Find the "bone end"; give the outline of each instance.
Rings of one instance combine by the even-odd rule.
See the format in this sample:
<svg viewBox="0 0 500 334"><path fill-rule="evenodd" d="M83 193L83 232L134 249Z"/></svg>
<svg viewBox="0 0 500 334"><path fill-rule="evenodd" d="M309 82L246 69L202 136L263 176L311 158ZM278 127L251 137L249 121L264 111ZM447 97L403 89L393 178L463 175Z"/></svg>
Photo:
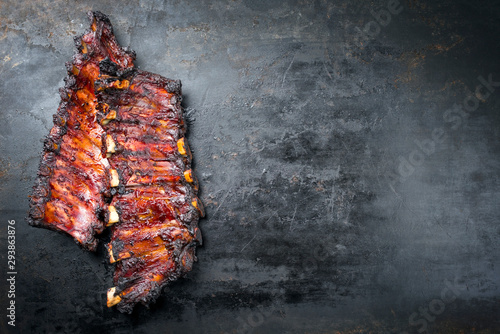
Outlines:
<svg viewBox="0 0 500 334"><path fill-rule="evenodd" d="M115 263L116 261L113 255L113 252L111 243L107 245L109 246L107 247L110 260L110 263Z"/></svg>
<svg viewBox="0 0 500 334"><path fill-rule="evenodd" d="M116 286L112 288L108 289L107 294L107 307L111 307L117 304L121 301L121 297L119 295L115 295L116 290Z"/></svg>
<svg viewBox="0 0 500 334"><path fill-rule="evenodd" d="M106 141L107 153L115 153L116 151L116 145L111 135L107 135L106 137Z"/></svg>
<svg viewBox="0 0 500 334"><path fill-rule="evenodd" d="M177 144L178 150L181 155L185 156L187 153L185 145L185 140L184 138L180 138L177 142Z"/></svg>
<svg viewBox="0 0 500 334"><path fill-rule="evenodd" d="M185 171L184 172L184 176L187 182L189 183L193 183L194 179L193 180L192 170L187 170Z"/></svg>
<svg viewBox="0 0 500 334"><path fill-rule="evenodd" d="M119 175L116 169L110 169L110 185L111 187L115 187L119 186Z"/></svg>
<svg viewBox="0 0 500 334"><path fill-rule="evenodd" d="M109 217L107 226L109 226L118 222L119 222L119 217L118 212L117 212L115 207L111 205L108 207Z"/></svg>

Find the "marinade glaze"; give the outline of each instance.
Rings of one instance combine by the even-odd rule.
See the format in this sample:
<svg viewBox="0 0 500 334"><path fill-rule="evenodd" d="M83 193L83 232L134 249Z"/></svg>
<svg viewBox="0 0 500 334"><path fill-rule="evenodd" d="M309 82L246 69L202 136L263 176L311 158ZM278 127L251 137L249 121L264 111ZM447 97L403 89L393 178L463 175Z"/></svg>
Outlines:
<svg viewBox="0 0 500 334"><path fill-rule="evenodd" d="M111 240L107 246L111 263L116 263L113 288L108 291L108 306L116 305L121 312L131 312L135 304L140 302L146 305L157 298L163 286L189 271L195 258L195 246L201 243L201 235L197 224L204 211L197 195L197 182L191 170L191 155L185 137L185 126L181 105L181 83L155 74L139 70L134 67L135 53L118 46L109 18L98 12L89 12L90 28L83 36L75 39L77 51L71 62L67 63L68 73L65 86L61 91L61 102L54 119L54 125L45 141L37 179L31 196L29 218L30 225L66 232L86 249L95 250L98 244L95 236L111 225Z"/></svg>

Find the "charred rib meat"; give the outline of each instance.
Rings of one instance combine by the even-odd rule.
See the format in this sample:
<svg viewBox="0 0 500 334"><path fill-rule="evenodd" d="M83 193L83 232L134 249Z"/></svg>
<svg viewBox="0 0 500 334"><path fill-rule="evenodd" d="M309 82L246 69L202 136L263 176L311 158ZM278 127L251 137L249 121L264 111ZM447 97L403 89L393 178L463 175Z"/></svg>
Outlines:
<svg viewBox="0 0 500 334"><path fill-rule="evenodd" d="M118 304L120 310L127 312L138 302L146 304L157 296L165 284L190 270L195 257L194 246L201 241L196 221L203 210L196 196L197 186L191 170L191 158L184 136L185 130L180 103L180 82L166 79L161 76L133 69L122 74L115 73L96 83L101 110L99 119L106 132L107 138L106 152L112 171L116 171L116 181L112 182L116 193L107 210L106 221L111 226L111 242L107 245L111 262L118 262L113 280L117 286L109 290L108 305Z"/></svg>
<svg viewBox="0 0 500 334"><path fill-rule="evenodd" d="M61 104L54 118L54 126L45 142L38 178L31 197L30 224L67 232L87 249L95 250L97 243L95 235L111 224L111 240L107 245L111 263L116 263L113 288L108 291L108 306L116 305L121 312L131 312L135 304L140 302L147 305L158 296L163 286L189 271L195 258L195 246L202 241L197 224L199 217L203 215L203 208L197 196L197 182L191 170L191 155L185 137L185 128L181 105L181 83L155 74L139 70L133 67L134 54L118 46L109 20L99 12L89 13L92 28L77 41L78 52L68 67L68 76L65 88L61 90Z"/></svg>
<svg viewBox="0 0 500 334"><path fill-rule="evenodd" d="M61 91L61 102L54 119L54 125L44 143L44 151L41 161L37 181L31 196L29 220L32 225L62 231L71 235L76 241L89 250L95 250L97 245L94 235L103 231L104 225L100 217L105 206L105 197L109 190L108 162L102 154L102 140L105 130L95 121L98 102L95 95L94 83L100 75L99 64L106 59L112 59L117 68L124 69L132 67L134 55L118 46L108 19L102 13L91 13L91 30L76 41L78 51L71 62L67 63L68 73L65 86Z"/></svg>

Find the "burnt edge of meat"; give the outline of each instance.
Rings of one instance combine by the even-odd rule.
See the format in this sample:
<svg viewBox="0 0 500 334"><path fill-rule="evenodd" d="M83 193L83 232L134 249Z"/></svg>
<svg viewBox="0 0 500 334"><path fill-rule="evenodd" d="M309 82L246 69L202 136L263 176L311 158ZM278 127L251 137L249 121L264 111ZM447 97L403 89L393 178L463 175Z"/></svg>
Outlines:
<svg viewBox="0 0 500 334"><path fill-rule="evenodd" d="M51 198L50 181L56 161L56 155L58 154L62 140L67 131L68 111L68 106L72 103L68 94L71 94L78 89L75 74L72 72L75 66L85 61L89 61L94 54L83 54L84 45L82 43L84 37L96 31L96 39L101 44L96 46L101 49L93 51L97 53L116 53L117 58L121 58L128 66L128 62L132 63L135 58L135 52L119 46L113 32L113 28L109 19L103 13L96 11L94 12L90 11L87 14L91 23L90 27L81 35L74 38L76 51L73 56L71 61L66 63L67 75L65 79L65 86L59 90L61 98L60 104L56 113L53 117L54 126L45 138L36 179L29 198L29 203L30 207L26 219L31 226L45 228L67 234L67 232L62 230L55 223L47 223L44 219L46 207ZM74 241L87 250L95 251L97 246L97 241L93 235L88 235L85 241L79 242L75 237ZM96 217L100 216L103 209L99 207L95 213ZM103 189L103 196L107 196L109 190ZM109 46L104 43L109 41ZM102 231L94 231L98 233Z"/></svg>
<svg viewBox="0 0 500 334"><path fill-rule="evenodd" d="M203 214L201 210L190 206L191 201L199 199L196 197L198 186L194 176L190 183L182 178L173 184L163 182L155 183L153 187L175 188L180 187L185 197L183 206L189 208L186 212L174 214L175 220L182 224L182 229L191 235L190 241L171 239L168 234L161 237L162 241L147 252L136 254L127 252L128 256L120 259L120 252L124 250L126 241L130 245L131 240L114 239L113 235L120 232L122 221L112 226L112 238L107 247L112 259L117 259L114 281L115 285L113 296L120 296L120 302L116 304L119 311L127 313L131 312L137 303L147 305L156 300L164 286L181 277L191 270L193 262L196 261L195 247L202 243L201 234L197 224L199 219ZM122 105L128 106L144 96L150 96L153 103L160 102L154 99L154 89L163 89L172 95L170 101L172 109L159 112L154 117L172 120L170 131L174 141L185 137L186 131L181 104L181 84L179 80L171 80L156 74L139 70L131 70L126 73L114 71L113 67L105 65L108 69L107 76L95 83L98 98L101 103L97 116L99 122L106 121L104 127L107 134L113 137L114 130L122 131L129 126L142 124L145 129L152 127L154 123L144 123L142 116L127 116L127 112L119 110ZM127 165L113 160L117 157L129 156L138 159L149 159L139 155L137 151L124 152L115 136L116 152L109 157L110 165L114 165L120 176L120 185ZM162 157L175 164L182 170L191 170L191 154L183 156L176 147L170 156ZM157 281L143 279L141 273L148 274L148 266L154 269L159 267L164 279ZM126 81L132 86L144 87L145 95L127 89L116 88L115 84ZM121 205L129 205L119 200L111 202L121 218L123 213ZM161 251L162 246L166 249L170 256L160 260L154 256L155 251ZM130 194L138 189L134 187L133 189L124 189L123 194ZM114 111L112 120L108 122L107 113ZM124 277L123 272L133 272L132 277ZM133 239L132 242L141 241L146 239ZM141 229L141 224L137 222L137 229ZM148 256L152 257L154 262L149 262ZM153 205L154 199L150 201L148 205ZM139 187L148 187L148 185L139 185ZM154 139L150 144L154 146ZM200 208L202 203L198 201Z"/></svg>
<svg viewBox="0 0 500 334"><path fill-rule="evenodd" d="M70 102L68 96L68 92L72 91L76 86L75 79L68 69L68 76L65 80L65 87L59 89L61 101L57 111L53 116L53 121L54 127L51 129L57 129L56 133L47 135L43 141L43 149L40 161L36 180L30 196L30 208L26 219L31 226L47 228L53 230L58 230L57 227L47 223L43 220L44 212L44 207L51 196L49 182L55 162L55 155L59 150L62 139L68 129L66 124L68 117L67 107ZM72 62L67 62L67 67L72 66Z"/></svg>
<svg viewBox="0 0 500 334"><path fill-rule="evenodd" d="M105 102L112 104L128 99L119 82L119 89L114 84L119 80L127 81L126 87L137 75L146 78L143 83L158 85L171 94L172 114L176 122L177 136L184 140L186 129L180 104L182 97L180 81L168 79L159 75L133 68L134 52L119 46L114 36L112 26L108 18L100 12L89 12L90 28L80 37L75 38L76 52L72 61L66 64L68 75L65 80L65 87L60 90L61 102L53 120L54 126L44 141L44 147L36 180L30 200L30 209L27 219L30 225L60 231L73 235L73 228L65 230L61 228L60 216L51 223L44 221L46 206L51 199L51 176L58 175L64 177L54 171L61 146L68 131L68 121L71 125L70 133L82 125L88 126L88 121L81 122L73 117L75 112L92 112L95 118L95 123L103 132L99 138L103 144L100 148L102 158L106 157L105 147L106 127L98 125L106 115L102 107ZM183 239L167 238L163 245L168 252L167 257L157 256L153 250L149 254L151 258L144 260L144 255L137 254L119 261L116 266L114 278L118 295L127 288L127 293L117 305L118 311L130 313L138 302L147 305L156 300L164 286L188 273L196 260L195 249L202 242L201 233L197 225L199 218L204 216L202 202L197 198L198 186L195 176L191 175L194 181L188 182L183 178L172 185L167 181L163 181L157 186L168 187L183 187L185 198L194 206L175 215L175 219L183 224L182 228L191 237ZM108 217L107 209L100 206L111 203L113 197L127 194L127 188L122 185L112 188L108 185L99 189L100 201L87 212L94 211L97 223L107 221ZM100 225L92 223L78 243L88 250L96 250L97 242L94 236L103 231L105 225ZM177 158L171 157L172 161L183 165L178 168L191 171L191 154L186 142L187 154ZM147 270L149 266L162 275L162 280L143 280L141 285L134 285L141 275L154 273ZM85 71L83 77L77 75L88 61L97 66L98 70ZM89 85L93 87L84 96L93 100L81 99L78 90ZM99 171L109 182L110 172L108 167ZM154 88L143 87L147 96L154 96ZM123 241L116 239L114 244L118 250L124 248ZM63 150L59 159L70 159L67 151ZM64 207L65 214L69 216L73 204ZM116 122L134 122L133 118L122 120L117 117ZM131 150L130 157L141 158L137 152ZM132 270L132 275L122 276L125 270ZM62 165L66 168L79 171L70 165ZM61 189L57 186L54 197L59 199L57 192ZM118 147L116 153L120 153L122 148ZM120 206L115 209L121 214ZM119 178L123 171L118 170ZM82 107L76 107L75 101ZM77 99L71 94L77 94ZM92 195L97 196L97 190Z"/></svg>

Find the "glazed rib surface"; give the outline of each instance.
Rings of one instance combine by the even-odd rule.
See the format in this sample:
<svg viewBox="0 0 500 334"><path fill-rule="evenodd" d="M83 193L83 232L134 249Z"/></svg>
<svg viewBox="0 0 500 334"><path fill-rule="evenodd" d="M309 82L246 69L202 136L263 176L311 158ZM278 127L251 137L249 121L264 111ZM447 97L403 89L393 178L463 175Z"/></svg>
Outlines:
<svg viewBox="0 0 500 334"><path fill-rule="evenodd" d="M61 102L57 112L54 116L54 125L45 141L37 180L31 196L30 205L29 220L32 225L65 232L72 236L76 241L89 250L95 250L98 245L94 235L103 231L104 225L100 217L105 207L105 198L109 189L108 162L101 153L104 130L96 121L97 103L94 84L100 74L99 63L105 59L113 59L117 68L125 69L133 66L134 54L124 50L117 44L110 22L102 13L89 13L91 24L89 31L76 41L77 51L72 61L66 64L68 71L65 87L60 90Z"/></svg>
<svg viewBox="0 0 500 334"><path fill-rule="evenodd" d="M131 70L122 75L108 76L105 83L98 82L98 98L103 108L98 117L108 137L106 150L111 170L116 170L118 180L111 191L116 194L109 205L106 216L111 228L111 242L107 245L111 263L117 262L114 278L115 287L111 289L108 304L116 303L121 311L129 313L137 302L146 304L155 299L164 285L189 271L195 258L195 247L201 240L196 221L204 213L196 196L197 186L191 171L191 156L185 138L185 127L182 115L180 83L145 71Z"/></svg>
<svg viewBox="0 0 500 334"><path fill-rule="evenodd" d="M45 141L38 175L30 200L29 221L32 225L65 232L87 249L95 251L98 241L95 236L111 225L111 239L107 245L111 263L116 263L113 288L108 291L108 306L116 305L121 312L131 312L135 304L140 303L147 305L156 299L163 286L188 272L195 260L195 246L201 243L201 235L197 224L204 211L197 196L198 186L191 168L191 154L185 138L185 127L181 105L181 82L134 68L135 53L118 46L109 19L100 12L90 12L89 17L91 22L90 29L82 36L75 39L78 51L67 65L68 73L65 86L61 91L61 102L54 119L54 125Z"/></svg>

